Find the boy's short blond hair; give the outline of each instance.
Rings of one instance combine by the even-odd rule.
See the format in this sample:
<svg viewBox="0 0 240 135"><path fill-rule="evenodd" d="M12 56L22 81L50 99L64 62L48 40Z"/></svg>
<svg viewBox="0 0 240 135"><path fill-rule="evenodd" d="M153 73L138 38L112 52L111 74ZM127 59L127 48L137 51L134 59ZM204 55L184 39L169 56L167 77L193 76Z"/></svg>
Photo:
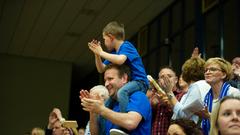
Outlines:
<svg viewBox="0 0 240 135"><path fill-rule="evenodd" d="M110 34L114 36L116 39L120 40L124 40L125 38L125 34L124 25L115 21L109 23L104 27L103 32L103 34L106 35Z"/></svg>

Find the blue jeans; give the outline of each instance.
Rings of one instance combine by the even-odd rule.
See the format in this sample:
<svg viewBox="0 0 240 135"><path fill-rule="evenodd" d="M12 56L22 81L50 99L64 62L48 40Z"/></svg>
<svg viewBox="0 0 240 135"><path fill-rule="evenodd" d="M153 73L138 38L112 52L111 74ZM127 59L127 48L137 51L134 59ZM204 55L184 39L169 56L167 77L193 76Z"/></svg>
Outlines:
<svg viewBox="0 0 240 135"><path fill-rule="evenodd" d="M142 81L131 81L127 83L122 87L118 90L117 95L117 99L119 103L120 108L120 112L126 112L127 107L129 102L129 96L133 93L137 91L141 91L145 93L145 95L148 88L148 86L146 86L146 84Z"/></svg>

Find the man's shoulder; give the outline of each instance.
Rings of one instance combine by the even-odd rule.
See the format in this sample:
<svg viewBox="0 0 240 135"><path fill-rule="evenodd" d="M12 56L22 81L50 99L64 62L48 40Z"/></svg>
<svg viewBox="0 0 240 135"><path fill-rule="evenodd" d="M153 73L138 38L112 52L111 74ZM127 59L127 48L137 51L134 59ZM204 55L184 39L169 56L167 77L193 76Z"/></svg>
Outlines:
<svg viewBox="0 0 240 135"><path fill-rule="evenodd" d="M140 103L145 102L143 103L149 102L150 103L148 98L145 93L144 93L141 91L137 91L133 93L132 93L129 97L130 102L136 102Z"/></svg>

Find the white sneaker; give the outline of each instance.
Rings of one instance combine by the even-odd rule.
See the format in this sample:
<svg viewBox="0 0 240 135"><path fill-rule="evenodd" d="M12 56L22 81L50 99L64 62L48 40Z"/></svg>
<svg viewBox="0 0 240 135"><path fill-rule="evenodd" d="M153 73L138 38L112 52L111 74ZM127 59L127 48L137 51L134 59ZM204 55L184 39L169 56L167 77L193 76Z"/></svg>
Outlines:
<svg viewBox="0 0 240 135"><path fill-rule="evenodd" d="M121 130L117 129L110 129L110 135L128 135L128 134Z"/></svg>

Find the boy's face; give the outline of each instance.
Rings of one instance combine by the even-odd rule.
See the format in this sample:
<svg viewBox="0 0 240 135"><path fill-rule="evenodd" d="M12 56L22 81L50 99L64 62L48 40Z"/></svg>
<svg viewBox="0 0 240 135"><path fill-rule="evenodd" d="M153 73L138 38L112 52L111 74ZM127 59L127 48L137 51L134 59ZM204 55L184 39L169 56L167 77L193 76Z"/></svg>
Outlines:
<svg viewBox="0 0 240 135"><path fill-rule="evenodd" d="M114 40L113 36L112 36L109 34L107 34L103 33L103 37L105 46L106 46L107 50L111 52L113 49L114 51L113 40Z"/></svg>

